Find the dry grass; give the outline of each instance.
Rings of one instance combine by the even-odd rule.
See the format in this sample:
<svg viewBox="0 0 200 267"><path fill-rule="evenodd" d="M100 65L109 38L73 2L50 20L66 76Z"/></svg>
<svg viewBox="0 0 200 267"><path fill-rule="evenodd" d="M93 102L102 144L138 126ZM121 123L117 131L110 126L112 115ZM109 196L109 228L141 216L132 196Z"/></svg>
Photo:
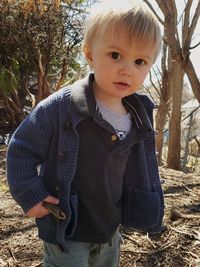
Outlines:
<svg viewBox="0 0 200 267"><path fill-rule="evenodd" d="M121 248L121 267L156 267L160 266L167 267L200 267L200 177L189 174L187 175L181 172L160 168L161 177L165 182L163 186L165 197L165 201L166 205L164 223L165 227L160 234L151 235L135 232L127 229L121 228L121 233L123 237L124 241ZM37 237L37 231L35 225L34 220L24 216L21 210L13 200L9 193L6 182L5 161L5 156L6 148L1 146L0 151L0 214L1 218L0 223L0 267L42 267L42 243Z"/></svg>

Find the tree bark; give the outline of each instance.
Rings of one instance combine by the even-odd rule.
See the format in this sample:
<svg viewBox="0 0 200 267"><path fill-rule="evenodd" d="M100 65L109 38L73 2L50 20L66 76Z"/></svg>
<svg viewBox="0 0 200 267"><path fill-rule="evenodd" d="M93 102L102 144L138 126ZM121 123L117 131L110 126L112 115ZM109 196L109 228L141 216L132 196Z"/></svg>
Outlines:
<svg viewBox="0 0 200 267"><path fill-rule="evenodd" d="M186 167L189 151L189 144L191 135L191 131L193 118L193 112L190 116L189 121L187 132L186 140L185 144L184 153L182 167L182 171L185 172L186 172Z"/></svg>
<svg viewBox="0 0 200 267"><path fill-rule="evenodd" d="M47 78L47 74L46 74L44 65L42 59L42 55L39 50L38 53L38 88L36 98L35 105L39 103L42 100L50 95L50 91Z"/></svg>
<svg viewBox="0 0 200 267"><path fill-rule="evenodd" d="M179 170L181 169L180 163L181 147L180 142L181 144L181 105L182 101L183 81L183 76L184 72L181 65L175 61L174 60L173 67L173 83L172 110L170 123L169 128L169 137L168 152L167 163L167 167L172 169Z"/></svg>
<svg viewBox="0 0 200 267"><path fill-rule="evenodd" d="M60 89L60 88L63 84L65 79L65 76L67 72L67 66L68 66L66 58L64 58L63 61L62 67L61 76L59 80L56 85L56 91Z"/></svg>
<svg viewBox="0 0 200 267"><path fill-rule="evenodd" d="M170 104L171 93L170 86L170 69L166 67L167 53L167 46L163 46L163 54L161 62L162 74L162 85L160 89L160 102L156 115L156 130L158 131L158 135L156 137L156 145L158 153L158 162L160 166L162 163L162 158L163 138L163 132L166 122L167 114L169 110Z"/></svg>
<svg viewBox="0 0 200 267"><path fill-rule="evenodd" d="M193 65L190 59L188 57L187 63L185 64L183 64L183 66L185 73L186 73L191 85L192 89L193 92L195 97L198 101L200 104L200 82L197 76Z"/></svg>

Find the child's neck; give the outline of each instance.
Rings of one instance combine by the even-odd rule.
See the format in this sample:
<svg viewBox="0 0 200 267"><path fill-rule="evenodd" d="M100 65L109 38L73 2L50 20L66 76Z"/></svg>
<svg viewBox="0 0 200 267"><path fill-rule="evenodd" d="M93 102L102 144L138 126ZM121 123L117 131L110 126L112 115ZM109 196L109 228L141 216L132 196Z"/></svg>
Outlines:
<svg viewBox="0 0 200 267"><path fill-rule="evenodd" d="M122 115L126 115L127 113L127 111L122 103L122 100L116 99L103 99L97 98L96 100L103 104L106 107L112 111L118 114Z"/></svg>

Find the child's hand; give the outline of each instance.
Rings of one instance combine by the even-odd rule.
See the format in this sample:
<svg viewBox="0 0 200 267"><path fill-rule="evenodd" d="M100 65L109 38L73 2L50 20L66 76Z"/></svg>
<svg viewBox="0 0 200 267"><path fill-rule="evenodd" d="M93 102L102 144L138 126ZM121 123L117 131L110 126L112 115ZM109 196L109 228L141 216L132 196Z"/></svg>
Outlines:
<svg viewBox="0 0 200 267"><path fill-rule="evenodd" d="M41 202L40 202L30 209L26 214L27 215L30 217L34 217L39 218L43 217L49 214L49 212L43 205L43 201L45 201L45 202L57 205L59 202L60 201L56 198L52 196L49 196L46 198Z"/></svg>

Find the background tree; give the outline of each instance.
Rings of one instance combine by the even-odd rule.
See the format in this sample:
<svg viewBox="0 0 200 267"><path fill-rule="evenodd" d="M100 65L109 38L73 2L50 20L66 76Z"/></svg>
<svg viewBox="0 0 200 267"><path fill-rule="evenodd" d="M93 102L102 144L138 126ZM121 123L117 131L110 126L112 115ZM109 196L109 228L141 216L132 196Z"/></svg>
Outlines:
<svg viewBox="0 0 200 267"><path fill-rule="evenodd" d="M82 1L74 0L61 2L56 0L48 1L34 1L30 0L26 1L23 0L19 1L3 0L0 4L0 100L0 120L1 132L13 129L20 123L25 116L26 111L25 106L31 108L41 100L46 97L53 91L59 89L65 81L71 79L80 68L80 64L77 60L77 56L82 39L82 28L84 18L86 14L85 10L91 1Z"/></svg>
<svg viewBox="0 0 200 267"><path fill-rule="evenodd" d="M156 137L156 141L158 154L158 161L160 166L162 164L162 160L163 140L163 134L164 130L167 120L167 115L169 114L169 110L171 105L172 91L172 83L170 77L172 74L172 69L171 58L169 54L169 50L166 44L163 45L163 50L161 62L161 72L162 82L160 86L160 95L159 93L160 102L157 110L156 117L156 129L158 132Z"/></svg>
<svg viewBox="0 0 200 267"><path fill-rule="evenodd" d="M196 46L191 47L192 38L200 15L200 1L198 1L193 17L191 14L191 10L193 1L191 0L185 1L185 7L180 19L177 10L176 1L174 0L167 1L155 0L163 14L164 19L161 19L152 5L152 1L144 0L146 3L153 11L165 29L164 41L169 49L169 54L172 59L171 61L173 70L169 76L168 91L169 93L172 84L172 109L169 130L169 141L168 152L167 167L175 169L180 169L180 161L181 149L180 144L181 136L181 103L183 87L183 81L184 73L186 73L190 82L194 95L200 103L200 83L190 58L191 49L195 48ZM179 21L182 21L182 33L179 32ZM163 105L162 101L159 105Z"/></svg>

